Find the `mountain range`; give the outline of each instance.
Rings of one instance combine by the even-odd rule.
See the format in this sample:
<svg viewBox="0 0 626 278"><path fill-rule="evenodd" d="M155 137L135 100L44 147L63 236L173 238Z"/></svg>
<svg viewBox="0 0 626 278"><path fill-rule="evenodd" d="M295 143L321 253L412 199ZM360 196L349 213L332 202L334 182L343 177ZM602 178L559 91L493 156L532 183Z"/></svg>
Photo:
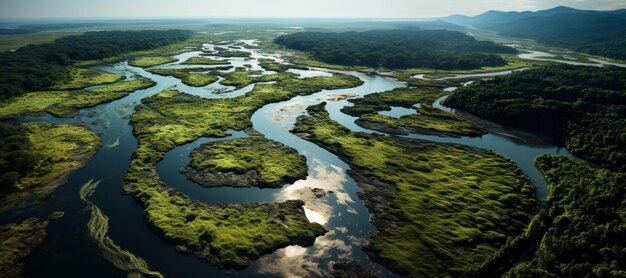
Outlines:
<svg viewBox="0 0 626 278"><path fill-rule="evenodd" d="M461 15L454 15L442 19L451 23L473 28L495 31L504 36L532 39L542 43L596 55L626 60L626 13L626 9L606 11L582 10L560 6L548 10L515 12L489 11L473 17Z"/></svg>

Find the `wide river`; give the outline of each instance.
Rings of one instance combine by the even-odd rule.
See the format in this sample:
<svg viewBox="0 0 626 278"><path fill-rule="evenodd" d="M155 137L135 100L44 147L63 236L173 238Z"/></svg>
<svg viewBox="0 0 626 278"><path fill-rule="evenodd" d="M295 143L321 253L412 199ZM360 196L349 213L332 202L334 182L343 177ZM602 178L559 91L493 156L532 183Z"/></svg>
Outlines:
<svg viewBox="0 0 626 278"><path fill-rule="evenodd" d="M279 189L237 188L204 188L186 179L178 170L189 163L189 152L205 142L248 136L242 132L233 130L228 138L202 138L169 151L157 166L157 172L165 183L194 199L209 203L273 202L297 198L304 187L320 188L335 192L319 199L306 198L305 210L308 218L323 225L329 232L320 238L310 247L289 246L262 257L243 271L220 270L192 256L181 255L149 229L144 220L142 208L132 197L120 194L120 186L128 168L131 156L138 146L129 123L129 117L141 100L163 90L173 88L205 98L235 97L251 91L255 85L251 85L238 90L216 83L200 88L185 85L177 78L154 75L141 68L129 66L126 61L112 65L96 67L102 70L124 74L130 79L139 77L148 78L157 82L156 86L135 92L121 99L92 108L82 109L79 116L69 119L59 119L49 115L23 117L7 120L13 123L39 121L82 124L101 134L103 146L87 166L70 175L68 182L57 190L42 204L9 211L0 216L0 223L20 221L31 216L45 218L53 211L65 211L65 217L50 223L45 240L26 260L26 274L30 276L58 276L111 277L125 276L128 272L117 269L102 256L98 247L88 235L86 225L90 215L78 194L79 188L91 179L102 181L91 199L109 218L110 236L121 247L146 260L152 270L159 271L167 277L276 276L321 276L333 261L352 260L371 270L378 271L384 276L394 276L381 266L370 260L360 248L374 228L369 222L369 213L357 195L360 189L346 173L349 167L335 155L290 133L296 117L305 113L306 107L325 101L331 117L351 130L373 133L353 123L355 118L340 112L341 108L349 104L345 97L356 97L406 86L389 78L355 72L345 72L363 80L364 84L356 88L336 90L325 90L306 96L299 96L283 102L269 104L256 111L252 117L254 128L268 138L295 148L308 159L308 177ZM514 160L537 187L537 193L542 199L546 194L545 181L533 164L534 158L541 154L569 155L564 148L530 133L509 130L496 134L489 134L476 138L458 138L413 134L405 137L475 146L492 150ZM258 58L269 58L282 62L279 55L259 52L256 48L244 49L252 53L252 59L227 58L235 66L247 65L266 74L273 73L263 70L258 63ZM177 62L160 66L172 68L187 67L179 63L190 57L200 55L200 50L175 56ZM323 69L299 70L290 70L302 78L333 73ZM204 44L205 51L213 49L214 45ZM254 41L244 40L245 45L255 45Z"/></svg>

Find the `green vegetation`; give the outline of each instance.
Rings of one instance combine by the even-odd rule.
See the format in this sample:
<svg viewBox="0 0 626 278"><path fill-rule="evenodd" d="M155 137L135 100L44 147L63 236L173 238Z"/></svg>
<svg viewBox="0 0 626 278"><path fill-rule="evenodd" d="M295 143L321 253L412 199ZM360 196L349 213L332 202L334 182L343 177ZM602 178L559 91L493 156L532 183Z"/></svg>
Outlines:
<svg viewBox="0 0 626 278"><path fill-rule="evenodd" d="M193 34L188 31L171 30L167 31L118 31L88 32L78 36L71 36L60 38L52 43L39 45L29 45L21 48L14 52L0 53L0 98L7 98L20 95L26 92L49 89L50 86L65 84L72 77L76 77L76 70L71 71L71 65L78 61L97 59L102 59L134 51L151 49L187 39ZM89 73L86 78L94 78Z"/></svg>
<svg viewBox="0 0 626 278"><path fill-rule="evenodd" d="M54 91L32 92L0 102L0 118L10 117L34 113L40 113L47 112L59 117L70 117L78 114L78 109L95 106L99 104L121 98L134 91L151 87L155 85L154 81L144 79L133 80L120 82L107 87L98 88L87 91Z"/></svg>
<svg viewBox="0 0 626 278"><path fill-rule="evenodd" d="M36 218L30 218L20 223L11 223L0 226L0 276L5 277L23 277L24 264L23 259L36 247L42 242L46 234L45 229L49 221L41 221Z"/></svg>
<svg viewBox="0 0 626 278"><path fill-rule="evenodd" d="M497 55L484 53L511 54L517 51L512 48L498 45L491 42L477 40L460 32L439 30L376 30L364 32L330 33L303 32L280 36L274 40L278 44L289 48L307 52L317 59L327 63L349 66L365 66L377 68L381 67L401 69L408 68L464 69L479 68L485 66L500 66L505 65L506 61Z"/></svg>
<svg viewBox="0 0 626 278"><path fill-rule="evenodd" d="M54 125L46 123L30 123L17 125L0 124L0 162L0 168L1 204L0 211L4 211L31 198L33 194L45 196L64 183L70 173L84 166L93 156L100 145L100 140L98 136L82 127L67 125Z"/></svg>
<svg viewBox="0 0 626 278"><path fill-rule="evenodd" d="M5 52L18 49L24 46L32 44L37 44L50 43L62 37L82 34L82 32L40 32L38 33L7 34L0 36L0 52Z"/></svg>
<svg viewBox="0 0 626 278"><path fill-rule="evenodd" d="M623 277L626 273L626 268L623 263L626 252L624 245L624 233L626 209L625 194L626 174L593 167L582 161L575 161L562 157L544 155L537 158L536 165L545 175L549 188L548 202L549 206L537 226L543 226L544 233L535 252L529 254L529 260L517 265L507 273L507 277Z"/></svg>
<svg viewBox="0 0 626 278"><path fill-rule="evenodd" d="M152 57L148 56L149 57L142 57L136 58L130 61L129 60L129 65L137 67L148 67L169 63L174 62L177 60L175 58L169 57L156 56Z"/></svg>
<svg viewBox="0 0 626 278"><path fill-rule="evenodd" d="M219 53L215 54L216 56L225 57L241 57L245 58L250 56L251 54L250 52L244 51L235 51L225 50L227 51L222 50L217 52Z"/></svg>
<svg viewBox="0 0 626 278"><path fill-rule="evenodd" d="M218 80L214 72L208 73L193 73L186 69L166 69L156 68L154 69L149 69L148 71L155 74L166 76L173 76L180 79L185 84L190 86L201 87L211 84Z"/></svg>
<svg viewBox="0 0 626 278"><path fill-rule="evenodd" d="M212 206L195 201L165 185L156 174L155 167L167 151L178 145L190 142L202 136L223 137L228 129L239 130L252 126L250 118L256 110L269 103L286 100L295 96L313 93L323 89L346 88L361 85L359 78L343 75L300 79L291 74L282 74L275 84L261 84L245 95L229 99L206 99L174 91L166 91L142 100L144 105L137 108L131 119L134 132L140 143L133 157L124 185L124 191L133 195L144 206L146 222L166 240L179 245L177 249L189 252L219 267L240 268L249 265L251 261L278 248L294 244L311 245L316 237L326 232L319 224L309 222L305 215L300 200L276 204L261 204Z"/></svg>
<svg viewBox="0 0 626 278"><path fill-rule="evenodd" d="M331 119L322 105L308 107L308 116L300 116L292 132L323 147L339 156L352 167L351 175L364 190L361 196L372 214L372 222L379 231L370 237L364 248L371 258L399 274L414 277L440 277L444 276L463 277L494 253L505 243L508 237L521 234L536 210L535 189L513 162L496 154L476 148L352 132Z"/></svg>
<svg viewBox="0 0 626 278"><path fill-rule="evenodd" d="M109 73L109 72L86 69L76 68L71 70L70 79L61 83L52 86L49 88L59 90L78 89L96 85L100 85L113 83L118 82L126 78L121 74Z"/></svg>
<svg viewBox="0 0 626 278"><path fill-rule="evenodd" d="M552 65L527 70L504 77L498 77L492 80L481 81L457 90L446 100L445 104L454 108L458 108L478 116L501 123L514 125L547 133L564 142L570 152L612 169L622 171L626 170L626 100L626 69L612 67L604 68L583 67L562 65Z"/></svg>
<svg viewBox="0 0 626 278"><path fill-rule="evenodd" d="M472 121L460 117L454 114L432 107L432 103L438 98L447 94L439 88L424 87L420 88L400 88L389 91L367 95L362 98L348 100L354 104L354 106L342 108L342 112L354 116L358 116L357 124L380 131L404 134L417 131L424 132L432 132L451 135L479 136L485 133L485 130ZM390 110L392 106L402 107L416 110L420 114L409 115L397 118L379 114L378 112ZM414 107L415 104L420 104L419 108Z"/></svg>
<svg viewBox="0 0 626 278"><path fill-rule="evenodd" d="M90 237L97 243L105 258L112 263L119 269L130 271L136 274L141 273L155 277L164 277L158 272L150 270L148 264L141 258L128 251L123 249L112 240L108 234L108 218L97 206L87 199L94 193L100 181L95 182L90 180L80 188L79 194L81 199L86 203L91 215L87 226Z"/></svg>
<svg viewBox="0 0 626 278"><path fill-rule="evenodd" d="M626 13L622 10L613 11L579 10L561 6L551 9L533 12L508 12L492 11L470 18L461 16L456 18L450 17L446 20L464 25L468 25L497 32L501 35L534 40L540 43L565 48L576 51L626 60L626 50L623 46L626 42Z"/></svg>
<svg viewBox="0 0 626 278"><path fill-rule="evenodd" d="M252 137L214 142L205 144L191 153L192 159L190 165L195 171L189 174L196 181L209 178L213 181L220 181L220 173L233 172L237 175L244 175L252 177L250 182L243 181L239 184L228 184L228 186L247 186L257 185L261 187L270 187L279 188L286 184L306 178L308 169L305 157L299 154L296 150L277 142L260 137ZM219 184L204 182L204 186L219 186Z"/></svg>
<svg viewBox="0 0 626 278"><path fill-rule="evenodd" d="M290 64L281 63L271 59L259 59L259 65L265 69L265 70L279 72L284 72L288 70L289 69L298 69L307 70L308 68L304 66L301 66Z"/></svg>
<svg viewBox="0 0 626 278"><path fill-rule="evenodd" d="M215 60L210 58L204 57L192 57L187 60L182 63L182 64L195 65L230 65L230 62L225 60Z"/></svg>

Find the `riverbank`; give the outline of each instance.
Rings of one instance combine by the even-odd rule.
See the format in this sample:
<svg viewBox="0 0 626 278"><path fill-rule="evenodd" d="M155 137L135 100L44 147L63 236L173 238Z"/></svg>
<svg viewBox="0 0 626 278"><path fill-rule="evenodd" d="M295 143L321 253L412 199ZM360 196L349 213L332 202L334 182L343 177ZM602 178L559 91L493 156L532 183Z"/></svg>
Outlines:
<svg viewBox="0 0 626 278"><path fill-rule="evenodd" d="M196 201L164 184L156 173L156 165L168 150L201 137L225 137L227 130L243 130L252 126L250 119L253 112L267 104L289 99L298 95L310 94L324 89L347 88L361 85L362 81L355 77L337 74L329 77L316 77L300 79L295 74L281 74L274 84L257 84L251 92L232 98L215 98L207 99L171 90L143 99L143 105L137 108L131 119L134 135L139 139L139 146L133 156L123 187L124 192L133 195L138 202L144 206L146 221L163 239L180 246L177 250L191 254L221 268L243 268L261 256L282 247L295 244L311 245L316 237L326 232L321 225L309 222L304 213L301 200L269 204L244 204L210 205Z"/></svg>
<svg viewBox="0 0 626 278"><path fill-rule="evenodd" d="M21 153L22 159L27 159L26 155L37 157L37 161L33 161L34 165L25 175L19 177L11 189L2 194L0 204L0 212L23 206L32 201L37 201L49 195L66 182L70 174L86 165L99 149L101 145L99 136L82 127L69 125L55 125L47 123L18 124L17 128L24 130L31 144L27 150L21 150L29 154Z"/></svg>
<svg viewBox="0 0 626 278"><path fill-rule="evenodd" d="M460 275L478 266L504 243L507 237L521 233L536 210L537 204L533 187L521 171L509 160L490 152L475 148L351 132L330 119L323 105L309 107L307 116L300 116L292 132L336 154L350 165L352 169L349 173L365 191L361 195L372 216L372 223L379 229L368 241L364 248L371 258L397 273L403 275L439 276L452 273Z"/></svg>
<svg viewBox="0 0 626 278"><path fill-rule="evenodd" d="M191 152L191 164L186 168L187 177L203 186L208 187L230 186L235 187L260 187L279 188L286 184L290 184L298 180L306 178L308 169L305 157L298 154L296 150L274 141L268 140L262 137L252 137L207 143Z"/></svg>

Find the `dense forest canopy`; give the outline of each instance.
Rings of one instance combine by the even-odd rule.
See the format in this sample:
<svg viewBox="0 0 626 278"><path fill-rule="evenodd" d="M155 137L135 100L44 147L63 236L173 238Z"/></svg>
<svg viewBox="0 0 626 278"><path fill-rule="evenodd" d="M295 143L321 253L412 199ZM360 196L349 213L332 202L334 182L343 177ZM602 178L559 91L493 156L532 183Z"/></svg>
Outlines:
<svg viewBox="0 0 626 278"><path fill-rule="evenodd" d="M14 52L0 53L0 99L18 95L28 91L41 90L68 78L70 73L69 68L75 61L101 59L118 55L133 51L152 49L186 39L192 35L191 31L173 30L164 31L114 31L88 32L82 35L65 37L48 44L30 45L23 47Z"/></svg>
<svg viewBox="0 0 626 278"><path fill-rule="evenodd" d="M490 42L477 40L472 37L456 31L434 30L372 30L374 31L337 33L327 32L303 32L280 36L274 40L279 45L309 53L315 58L327 63L352 66L384 67L389 68L417 68L422 67L440 69L466 69L479 68L483 66L501 66L506 64L505 60L496 54L505 54L516 53L515 49Z"/></svg>
<svg viewBox="0 0 626 278"><path fill-rule="evenodd" d="M626 171L626 69L614 67L600 68L563 65L550 65L515 73L508 76L477 82L454 92L445 103L451 107L458 108L484 118L548 133L563 141L572 153L586 158L594 162L616 170Z"/></svg>
<svg viewBox="0 0 626 278"><path fill-rule="evenodd" d="M539 218L535 226L543 226L545 231L535 253L528 253L529 259L513 268L508 274L509 277L624 277L626 268L624 264L626 255L624 245L626 202L624 202L625 192L626 174L591 167L585 162L575 161L562 157L544 155L537 158L536 165L544 174L548 183L549 190L547 214Z"/></svg>
<svg viewBox="0 0 626 278"><path fill-rule="evenodd" d="M0 123L0 196L13 190L13 187L19 179L23 177L34 168L40 156L37 152L31 150L31 142L26 131L15 125Z"/></svg>

